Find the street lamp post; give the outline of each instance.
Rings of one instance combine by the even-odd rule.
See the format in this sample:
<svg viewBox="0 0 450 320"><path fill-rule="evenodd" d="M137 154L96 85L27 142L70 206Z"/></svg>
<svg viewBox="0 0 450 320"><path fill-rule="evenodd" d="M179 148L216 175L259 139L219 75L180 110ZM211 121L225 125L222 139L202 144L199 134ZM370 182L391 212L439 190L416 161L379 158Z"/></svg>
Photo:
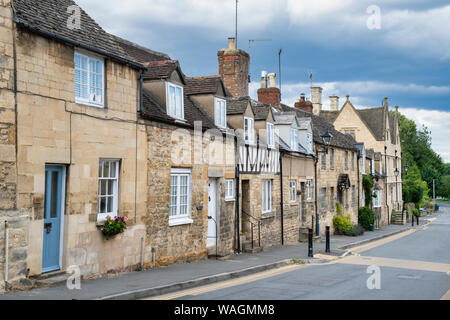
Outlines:
<svg viewBox="0 0 450 320"><path fill-rule="evenodd" d="M396 179L396 198L397 206L397 210L399 210L399 203L398 198L399 200L398 193L398 179L399 171L397 167L394 172Z"/></svg>
<svg viewBox="0 0 450 320"><path fill-rule="evenodd" d="M321 235L320 234L320 225L318 209L318 203L317 194L318 196L317 187L317 176L316 178L315 184L316 196L316 215L315 220L316 222L315 227L316 225L316 229L315 231L317 236ZM328 128L326 131L321 137L326 150L321 152L326 152L327 155L328 153L328 147L330 146L331 140L334 136L329 132ZM316 174L317 172L317 168L318 156L317 149L316 151Z"/></svg>

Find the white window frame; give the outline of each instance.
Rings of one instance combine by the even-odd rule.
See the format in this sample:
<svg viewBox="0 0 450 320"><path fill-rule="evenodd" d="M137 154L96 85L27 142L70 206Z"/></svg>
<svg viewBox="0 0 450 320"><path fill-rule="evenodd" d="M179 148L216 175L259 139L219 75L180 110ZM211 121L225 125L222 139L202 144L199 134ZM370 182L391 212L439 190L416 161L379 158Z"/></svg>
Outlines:
<svg viewBox="0 0 450 320"><path fill-rule="evenodd" d="M354 166L355 154L353 151L351 154L351 168L352 172L354 170Z"/></svg>
<svg viewBox="0 0 450 320"><path fill-rule="evenodd" d="M347 170L349 169L348 162L349 158L348 160L348 151L345 151L344 156L344 169Z"/></svg>
<svg viewBox="0 0 450 320"><path fill-rule="evenodd" d="M254 119L249 117L244 117L244 133L245 143L249 144L253 144L255 143L254 124Z"/></svg>
<svg viewBox="0 0 450 320"><path fill-rule="evenodd" d="M375 190L375 192L377 196L378 197L374 198L373 205L376 209L377 208L382 206L382 201L381 197L382 195L381 190Z"/></svg>
<svg viewBox="0 0 450 320"><path fill-rule="evenodd" d="M169 226L175 226L185 224L190 224L194 222L191 218L192 189L192 173L191 169L177 168L172 168L170 178L169 201ZM180 201L181 196L180 189L181 187L179 181L182 176L187 177L187 210L186 214L181 214L180 211L181 206ZM172 180L173 176L177 178L176 203L175 202L176 211L176 215L171 215L171 203L172 197L171 193L172 189Z"/></svg>
<svg viewBox="0 0 450 320"><path fill-rule="evenodd" d="M298 151L299 138L298 135L298 129L296 128L291 128L291 149L295 151Z"/></svg>
<svg viewBox="0 0 450 320"><path fill-rule="evenodd" d="M272 211L272 180L266 179L262 181L262 213L271 213Z"/></svg>
<svg viewBox="0 0 450 320"><path fill-rule="evenodd" d="M107 215L114 219L118 214L118 194L120 174L120 159L100 159L99 164L98 189L97 222L105 222ZM112 210L108 212L100 212L101 198L108 198L113 197L111 206ZM113 181L113 191L110 193L108 183L106 185L107 190L105 195L102 195L103 192L102 187L102 181ZM104 167L105 163L109 163L108 177L104 177ZM115 177L111 177L112 169L111 165L113 162L115 164L115 168L114 173ZM107 210L108 203L107 201L105 206Z"/></svg>
<svg viewBox="0 0 450 320"><path fill-rule="evenodd" d="M297 184L296 180L290 180L289 182L290 198L290 202L295 203L297 200L296 195L297 197Z"/></svg>
<svg viewBox="0 0 450 320"><path fill-rule="evenodd" d="M168 115L172 117L178 119L183 120L185 119L184 110L184 88L181 86L168 81L166 81L166 110ZM177 89L181 89L181 98L180 105L177 104ZM170 92L170 88L172 88L173 87L175 92L175 96L173 100L171 97Z"/></svg>
<svg viewBox="0 0 450 320"><path fill-rule="evenodd" d="M274 124L271 123L267 123L266 127L267 137L267 144L268 148L274 148L275 146L275 139L274 128Z"/></svg>
<svg viewBox="0 0 450 320"><path fill-rule="evenodd" d="M307 179L306 183L307 195L307 199L305 200L312 200L313 196L313 180L311 179Z"/></svg>
<svg viewBox="0 0 450 320"><path fill-rule="evenodd" d="M226 179L225 182L225 201L234 201L235 199L234 183L234 179Z"/></svg>
<svg viewBox="0 0 450 320"><path fill-rule="evenodd" d="M221 128L226 128L227 126L227 103L225 99L215 97L214 100L215 120L215 125Z"/></svg>
<svg viewBox="0 0 450 320"><path fill-rule="evenodd" d="M361 173L364 174L366 173L365 164L365 149L363 149L362 152L361 163L362 161L361 166Z"/></svg>
<svg viewBox="0 0 450 320"><path fill-rule="evenodd" d="M327 198L326 191L327 188L321 188L320 191L320 201L321 199L320 205L320 209L323 211L327 210L326 209Z"/></svg>
<svg viewBox="0 0 450 320"><path fill-rule="evenodd" d="M326 170L326 152L325 148L322 148L321 153L321 170Z"/></svg>
<svg viewBox="0 0 450 320"><path fill-rule="evenodd" d="M74 88L75 102L79 104L83 104L91 106L100 108L104 108L105 94L105 61L102 57L94 55L81 53L75 50L74 57ZM95 73L101 76L101 90L102 92L101 97L95 94L91 94L91 74L94 73L90 70L91 62L92 61L96 64L100 62L102 69L101 74ZM86 98L76 96L76 73L79 69L80 73L80 80L81 82L82 77L81 71L87 72L87 91L88 97ZM81 69L81 61L83 58L87 58L87 69ZM76 62L77 57L81 58L80 59L80 67L77 69ZM80 92L81 94L81 85L80 81ZM98 102L99 97L102 101Z"/></svg>
<svg viewBox="0 0 450 320"><path fill-rule="evenodd" d="M374 159L371 159L371 174L374 175L375 173L375 163Z"/></svg>
<svg viewBox="0 0 450 320"><path fill-rule="evenodd" d="M313 136L311 132L308 132L307 135L307 141L308 147L308 151L312 153L313 151Z"/></svg>

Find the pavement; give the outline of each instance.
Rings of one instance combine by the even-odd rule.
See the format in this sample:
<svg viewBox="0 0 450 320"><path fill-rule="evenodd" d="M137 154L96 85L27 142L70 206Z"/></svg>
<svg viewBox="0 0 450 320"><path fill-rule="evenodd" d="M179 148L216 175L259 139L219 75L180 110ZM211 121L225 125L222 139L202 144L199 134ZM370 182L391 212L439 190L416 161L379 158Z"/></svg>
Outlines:
<svg viewBox="0 0 450 320"><path fill-rule="evenodd" d="M368 231L359 237L331 236L331 253L325 254L325 240L314 243L314 250L315 258L308 258L308 250L307 243L274 247L255 254L236 254L224 259L207 259L191 263L177 264L166 267L145 270L138 272L126 273L115 276L107 276L90 280L81 280L81 288L70 290L65 283L45 288L38 288L27 291L8 293L0 296L0 300L74 300L110 299L114 300L138 299L161 295L177 291L245 276L281 267L291 263L324 263L329 261L329 255L337 257L346 255L349 248L397 234L411 229L411 225L400 226L396 225L387 225L380 230ZM431 219L434 215L421 218L421 226L425 223L425 219Z"/></svg>

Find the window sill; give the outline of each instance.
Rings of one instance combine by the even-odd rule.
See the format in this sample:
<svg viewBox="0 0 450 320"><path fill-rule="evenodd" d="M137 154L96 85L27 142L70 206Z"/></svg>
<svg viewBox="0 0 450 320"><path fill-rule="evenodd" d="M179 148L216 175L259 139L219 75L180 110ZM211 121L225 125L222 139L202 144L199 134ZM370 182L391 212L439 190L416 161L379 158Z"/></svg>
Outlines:
<svg viewBox="0 0 450 320"><path fill-rule="evenodd" d="M234 202L235 200L235 198L227 198L229 199L225 198L225 202Z"/></svg>
<svg viewBox="0 0 450 320"><path fill-rule="evenodd" d="M187 217L183 217L185 218L177 218L169 219L169 226L176 226L181 225L192 224L193 222L193 220Z"/></svg>
<svg viewBox="0 0 450 320"><path fill-rule="evenodd" d="M105 109L105 108L104 104L98 104L92 103L88 101L85 101L76 99L75 102L77 104L78 104L94 107L101 109Z"/></svg>
<svg viewBox="0 0 450 320"><path fill-rule="evenodd" d="M269 212L263 212L261 216L262 219L266 219L270 218L275 217L275 213L271 211Z"/></svg>

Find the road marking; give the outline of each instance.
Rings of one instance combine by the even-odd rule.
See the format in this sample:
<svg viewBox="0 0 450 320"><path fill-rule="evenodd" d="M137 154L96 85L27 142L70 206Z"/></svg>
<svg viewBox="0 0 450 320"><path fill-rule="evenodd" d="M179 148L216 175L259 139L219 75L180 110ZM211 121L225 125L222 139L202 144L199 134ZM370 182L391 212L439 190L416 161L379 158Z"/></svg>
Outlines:
<svg viewBox="0 0 450 320"><path fill-rule="evenodd" d="M327 255L323 254L314 254L314 258L316 258L328 260L332 260L336 259L336 256Z"/></svg>
<svg viewBox="0 0 450 320"><path fill-rule="evenodd" d="M404 269L426 271L436 272L447 273L450 267L450 264L430 262L425 261L409 260L396 259L388 258L376 257L354 256L349 256L342 259L334 261L334 263L344 264L363 265L376 265L380 267L388 267Z"/></svg>
<svg viewBox="0 0 450 320"><path fill-rule="evenodd" d="M450 300L450 290L448 290L446 294L444 294L440 300Z"/></svg>
<svg viewBox="0 0 450 320"><path fill-rule="evenodd" d="M185 296L189 295L194 296L202 294L209 292L240 285L251 282L264 279L296 270L307 267L309 265L299 265L295 264L280 268L263 272L248 276L218 283L181 291L159 296L143 299L144 300L171 300Z"/></svg>
<svg viewBox="0 0 450 320"><path fill-rule="evenodd" d="M410 229L395 235L365 244L350 249L352 253L360 253L371 249L385 244L404 237L413 233L417 231L417 229Z"/></svg>

